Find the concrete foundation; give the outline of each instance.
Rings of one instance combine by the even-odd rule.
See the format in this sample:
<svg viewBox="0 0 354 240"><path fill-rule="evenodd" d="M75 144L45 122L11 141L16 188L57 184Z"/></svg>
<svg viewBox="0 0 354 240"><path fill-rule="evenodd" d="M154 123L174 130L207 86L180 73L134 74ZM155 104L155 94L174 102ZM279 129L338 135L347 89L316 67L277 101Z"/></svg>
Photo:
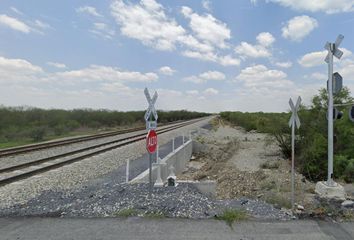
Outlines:
<svg viewBox="0 0 354 240"><path fill-rule="evenodd" d="M343 201L347 198L344 196L346 196L344 188L340 184L334 183L334 186L330 186L326 185L326 182L320 181L322 182L317 182L315 189L316 194L321 198L339 200Z"/></svg>
<svg viewBox="0 0 354 240"><path fill-rule="evenodd" d="M174 166L174 172L176 175L181 173L185 168L187 163L190 159L192 155L192 153L193 145L191 140L189 140L183 145L178 148L173 152L172 152L163 159L162 158L160 163L161 173L161 177L163 182L166 183L167 177L169 176L170 172L170 166ZM130 183L139 183L148 182L149 180L149 171L148 169L142 173L132 180L131 179ZM152 171L152 176L153 182L155 182L157 178L157 172L158 168L157 166L153 166Z"/></svg>

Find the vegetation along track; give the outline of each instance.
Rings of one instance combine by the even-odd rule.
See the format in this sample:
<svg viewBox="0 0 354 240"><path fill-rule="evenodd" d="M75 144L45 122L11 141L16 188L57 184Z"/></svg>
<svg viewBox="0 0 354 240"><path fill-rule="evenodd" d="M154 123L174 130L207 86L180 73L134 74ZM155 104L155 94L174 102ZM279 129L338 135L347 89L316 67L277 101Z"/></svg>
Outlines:
<svg viewBox="0 0 354 240"><path fill-rule="evenodd" d="M0 186L1 186L23 179L30 177L37 174L41 173L67 165L87 158L96 155L133 143L142 140L146 138L146 133L140 133L135 135L107 142L84 148L61 154L45 158L34 160L32 161L3 168L0 169ZM156 131L160 134L174 130L194 123L201 120L199 119L190 121L167 127Z"/></svg>
<svg viewBox="0 0 354 240"><path fill-rule="evenodd" d="M72 138L63 140L59 140L48 142L28 145L22 146L3 149L0 150L0 158L3 157L21 154L34 151L40 150L47 149L51 147L55 147L62 146L70 144L83 142L91 140L94 140L107 137L110 137L122 134L128 133L145 129L145 127L140 127L136 128L132 128L109 132L97 134L86 136ZM169 123L161 125L161 126L165 126L175 124L181 121L177 121L175 122Z"/></svg>

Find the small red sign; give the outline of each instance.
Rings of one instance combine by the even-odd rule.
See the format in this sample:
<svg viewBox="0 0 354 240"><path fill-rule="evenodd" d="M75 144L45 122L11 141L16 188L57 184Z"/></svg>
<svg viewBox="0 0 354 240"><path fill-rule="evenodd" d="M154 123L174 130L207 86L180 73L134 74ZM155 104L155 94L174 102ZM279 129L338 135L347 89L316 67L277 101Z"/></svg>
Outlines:
<svg viewBox="0 0 354 240"><path fill-rule="evenodd" d="M156 151L157 143L157 135L155 131L156 130L149 130L149 131L146 138L146 147L148 152L152 154L153 153Z"/></svg>

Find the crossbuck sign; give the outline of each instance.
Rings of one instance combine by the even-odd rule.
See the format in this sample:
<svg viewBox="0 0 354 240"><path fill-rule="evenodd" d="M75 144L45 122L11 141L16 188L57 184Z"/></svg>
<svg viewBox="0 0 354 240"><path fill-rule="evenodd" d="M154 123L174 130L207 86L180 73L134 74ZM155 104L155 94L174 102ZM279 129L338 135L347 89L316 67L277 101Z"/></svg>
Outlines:
<svg viewBox="0 0 354 240"><path fill-rule="evenodd" d="M292 184L292 208L294 211L294 205L295 199L294 201L295 195L294 197L295 187L295 174L294 170L295 152L295 124L298 129L300 126L300 121L297 113L299 109L301 102L301 97L298 97L295 107L291 98L290 97L289 103L292 113L292 115L289 122L289 127L293 128L292 129L292 166L291 170L292 178L291 176Z"/></svg>
<svg viewBox="0 0 354 240"><path fill-rule="evenodd" d="M301 124L297 113L299 109L301 102L301 97L298 97L296 105L294 106L292 99L290 97L289 103L292 113L292 115L289 121L289 127L292 127L296 122L296 127L299 128Z"/></svg>
<svg viewBox="0 0 354 240"><path fill-rule="evenodd" d="M155 129L157 126L158 115L157 113L154 105L156 102L158 95L156 91L155 92L152 98L151 97L149 92L147 88L145 88L144 93L146 97L147 101L149 105L144 117L146 122L146 126L147 130L151 129ZM152 114L154 117L154 121L151 121L149 120L151 116Z"/></svg>

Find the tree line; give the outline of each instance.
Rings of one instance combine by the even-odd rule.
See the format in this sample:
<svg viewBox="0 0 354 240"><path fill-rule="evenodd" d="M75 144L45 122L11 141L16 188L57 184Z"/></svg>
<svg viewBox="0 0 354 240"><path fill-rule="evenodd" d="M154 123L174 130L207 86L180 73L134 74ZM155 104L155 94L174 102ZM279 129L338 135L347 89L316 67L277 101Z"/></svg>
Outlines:
<svg viewBox="0 0 354 240"><path fill-rule="evenodd" d="M24 107L10 107L0 106L0 143L3 146L9 146L5 143L12 143L21 142L25 143L36 142L61 136L69 135L75 132L94 132L100 130L123 127L144 126L144 117L145 111L130 111L126 112L105 110L81 109L68 110L54 109L47 110L38 108ZM193 112L182 110L180 111L158 111L158 123L164 123L181 120L187 120L207 116L207 113Z"/></svg>
<svg viewBox="0 0 354 240"><path fill-rule="evenodd" d="M327 178L327 120L327 93L326 89L320 89L317 95L313 96L310 107L302 105L298 113L301 123L300 129L296 131L296 164L299 171L311 180L315 181L322 180ZM291 113L267 113L259 112L253 113L231 112L223 112L219 115L224 119L234 124L244 127L247 131L254 130L271 134L275 139L280 148L283 155L290 160L291 156L291 131L288 125ZM339 107L339 110L343 112L343 117L334 121L334 177L349 182L354 182L354 123L349 120L348 115L348 107ZM349 89L345 87L340 93L334 96L334 104L353 102Z"/></svg>

